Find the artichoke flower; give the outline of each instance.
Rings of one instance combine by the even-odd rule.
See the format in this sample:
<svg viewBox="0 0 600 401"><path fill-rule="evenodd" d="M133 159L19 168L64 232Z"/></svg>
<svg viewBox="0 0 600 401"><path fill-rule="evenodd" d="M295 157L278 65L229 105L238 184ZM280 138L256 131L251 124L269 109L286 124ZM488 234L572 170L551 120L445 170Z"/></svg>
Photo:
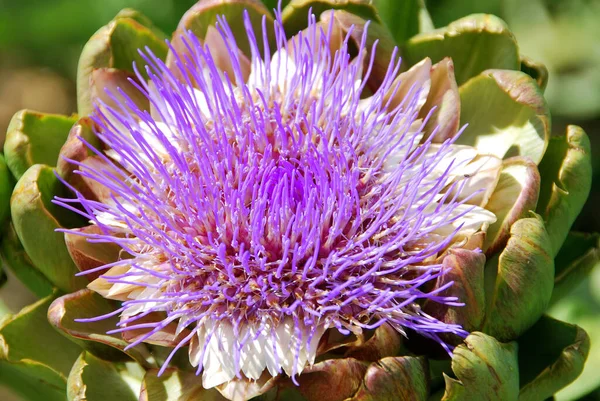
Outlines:
<svg viewBox="0 0 600 401"><path fill-rule="evenodd" d="M16 113L8 130L1 167L4 232L0 249L4 265L41 299L0 323L0 380L31 400L360 400L545 400L580 374L590 345L584 330L543 315L549 304L569 291L598 260L597 242L584 234L568 232L591 190L590 142L581 128L571 125L564 136L550 138L550 116L543 95L547 74L543 66L519 54L515 39L502 21L491 15L472 15L435 30L419 2L403 8L387 1L294 0L277 4L252 0L201 0L183 16L170 41L139 13L126 9L93 36L83 50L78 71L78 116L46 115L27 110Z"/></svg>

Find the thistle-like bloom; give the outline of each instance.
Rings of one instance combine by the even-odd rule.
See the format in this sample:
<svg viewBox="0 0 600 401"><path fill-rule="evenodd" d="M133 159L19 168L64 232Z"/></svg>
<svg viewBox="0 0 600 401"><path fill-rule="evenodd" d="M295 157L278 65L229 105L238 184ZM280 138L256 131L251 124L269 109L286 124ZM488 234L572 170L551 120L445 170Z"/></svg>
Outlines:
<svg viewBox="0 0 600 401"><path fill-rule="evenodd" d="M148 82L138 73L139 89L150 101L152 112L143 111L123 93L113 93L114 105L99 104L94 117L104 148L78 167L83 179L102 187L93 197L77 192L76 200L56 199L66 207L78 203L83 213L97 228L93 231L71 230L72 234L88 236L91 241L115 243L122 248L120 260L92 271L104 271L89 287L107 298L122 301L119 331L134 344L172 341L175 350L188 345L190 362L202 376L207 389L236 379L258 380L261 376L284 374L294 377L314 362L323 339L332 332L357 336L382 324L436 340L449 350L445 334L467 335L460 325L445 323L424 312L421 306L426 302L460 306L462 300L441 295L451 282L435 288L436 281L446 273L441 261L450 248L466 246L474 235L496 220L494 214L478 206L496 182L476 179L484 159L473 147L454 145L456 136L436 144L431 141L442 127L427 130L429 116L421 113L430 88L426 78L407 87L399 77L400 61L394 56L376 91L367 87L376 49L366 46L366 32L356 51L350 35L342 36L333 21L317 23L312 17L308 28L292 39L287 39L279 17L256 38L247 17L246 28L252 55L248 59L239 49L226 21L222 19L202 43L191 34L183 35L168 65L146 52ZM270 48L266 30L274 28L276 49Z"/></svg>

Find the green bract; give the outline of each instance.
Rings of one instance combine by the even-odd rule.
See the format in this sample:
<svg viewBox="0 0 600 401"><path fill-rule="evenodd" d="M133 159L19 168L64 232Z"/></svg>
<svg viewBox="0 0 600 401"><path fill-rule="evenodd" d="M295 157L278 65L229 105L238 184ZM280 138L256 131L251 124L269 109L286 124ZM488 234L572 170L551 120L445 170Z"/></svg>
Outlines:
<svg viewBox="0 0 600 401"><path fill-rule="evenodd" d="M441 143L468 123L457 143L472 146L494 161L493 173L480 175L482 180L491 180L493 190L481 194L480 202L498 218L483 235L474 235L463 248L449 251L440 262L449 270L435 285L454 284L440 295L458 297L466 306L452 307L426 302L421 306L425 312L445 322L460 324L471 333L464 341L448 338L457 345L451 360L428 342L406 340L385 324L357 341L325 341L316 362L298 377L298 386L284 376L254 382L243 391L226 386L205 390L184 358L175 357L162 377L156 375L180 332L163 333L151 342L125 349L138 333L106 334L119 321L116 317L87 324L74 319L110 314L117 304L84 287L101 273L81 277L74 274L116 261L121 250L113 244L95 243L55 230L65 228L94 232L79 216L52 203L53 197L69 196L66 183L87 196L100 198L102 189L73 172L77 167L65 161L64 157L88 165L96 157L79 139L101 147L89 115L97 101L114 102L105 90L123 89L142 110L153 108L136 90L132 64L144 65L138 49L147 47L169 65L175 61L163 39L167 37L138 12L125 10L96 32L83 49L78 67L78 115L65 117L22 110L13 117L0 158L0 209L2 266L20 280L41 300L0 321L0 384L9 386L28 400L133 400L162 401L243 399L316 401L409 400L480 401L545 400L575 379L582 370L590 345L585 331L544 315L549 306L577 285L600 259L598 236L569 232L586 199L591 187L591 162L589 138L581 128L570 125L564 135L550 138L550 113L543 95L548 73L543 65L520 54L515 37L504 22L493 15L475 14L435 29L422 1L368 0L284 0L282 16L289 37L306 28L309 8L325 23L332 18L342 34L357 42L370 19L367 47L379 42L368 89L377 89L396 45L403 59L401 93L426 76L431 79L431 89L420 113L431 116L425 131L428 136L440 124L432 143ZM244 41L243 14L246 9L257 33L264 17L269 27L277 1L239 0L202 0L183 16L176 32L190 31L207 41L218 16L224 15L240 39L240 50L248 55L249 47Z"/></svg>

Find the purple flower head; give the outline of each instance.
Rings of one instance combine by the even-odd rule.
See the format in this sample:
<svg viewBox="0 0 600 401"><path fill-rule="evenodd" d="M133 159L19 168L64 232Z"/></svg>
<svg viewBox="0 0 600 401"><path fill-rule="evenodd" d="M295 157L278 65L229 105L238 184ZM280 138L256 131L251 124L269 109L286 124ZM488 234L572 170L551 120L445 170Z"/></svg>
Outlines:
<svg viewBox="0 0 600 401"><path fill-rule="evenodd" d="M73 230L73 234L89 236L90 241L115 243L124 249L119 260L95 270L105 272L89 287L108 298L122 301L120 326L113 331L128 335L132 346L142 342L159 343L167 336L174 345L173 352L188 345L190 361L203 376L203 385L208 388L239 378L258 380L263 374L296 376L315 361L318 345L327 330L354 335L387 323L404 335L407 329L445 345L442 334L467 335L459 325L445 323L425 313L420 306L426 301L455 306L462 300L441 295L452 283L430 290L444 271L440 257L495 220L495 215L469 202L481 194L464 176L467 167L478 155L473 147L455 145L452 138L436 145L424 131L429 118L419 116L429 89L426 82L402 89L399 81L400 60L394 56L378 89L367 97L365 87L373 66L375 48L366 47L366 28L357 52L351 51L351 32L334 44L334 23L321 24L311 16L308 29L288 41L279 15L274 24L276 47L269 46L264 22L262 36L256 38L246 15L246 28L251 50L249 59L240 52L227 22L222 18L204 43L191 34L183 35L169 66L146 50L148 82L139 73L139 90L149 98L151 111L142 110L123 93L113 93L115 107L100 103L93 117L105 149L94 149L93 162L78 163L78 174L104 188L95 199L76 191L76 200L56 199L66 207L75 202L98 231L95 235Z"/></svg>

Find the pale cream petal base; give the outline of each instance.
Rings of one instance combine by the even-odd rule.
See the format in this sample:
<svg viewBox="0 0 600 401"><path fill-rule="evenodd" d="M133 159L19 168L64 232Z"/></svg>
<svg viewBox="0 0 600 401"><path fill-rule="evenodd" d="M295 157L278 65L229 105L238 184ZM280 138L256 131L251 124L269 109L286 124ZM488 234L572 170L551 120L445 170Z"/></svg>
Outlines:
<svg viewBox="0 0 600 401"><path fill-rule="evenodd" d="M242 378L255 381L261 379L266 372L273 377L283 373L289 376L293 376L301 373L305 367L314 363L319 342L327 327L323 325L318 326L309 341L310 332L309 328L303 327L299 330L291 318L286 318L276 324L271 323L252 325L248 324L236 334L231 324L225 321L217 322L207 320L196 327L196 335L192 338L189 349L190 363L197 368L202 360L202 379L204 388L211 388L233 380ZM235 349L238 349L242 344L236 364Z"/></svg>

